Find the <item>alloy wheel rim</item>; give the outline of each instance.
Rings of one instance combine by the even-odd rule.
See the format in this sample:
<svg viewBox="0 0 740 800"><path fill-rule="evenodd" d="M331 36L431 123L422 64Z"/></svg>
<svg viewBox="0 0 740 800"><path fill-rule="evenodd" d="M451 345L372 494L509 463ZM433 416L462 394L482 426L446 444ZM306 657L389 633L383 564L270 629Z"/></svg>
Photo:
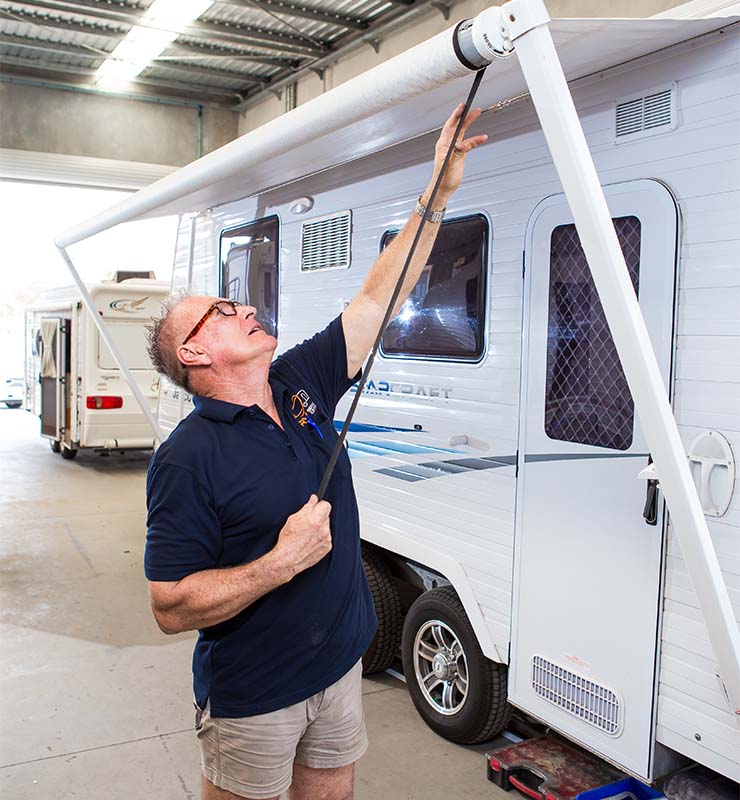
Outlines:
<svg viewBox="0 0 740 800"><path fill-rule="evenodd" d="M452 716L461 710L467 698L469 685L468 666L464 651L458 637L450 627L439 619L426 621L418 630L414 640L413 651L415 676L425 700L436 712L444 716Z"/></svg>

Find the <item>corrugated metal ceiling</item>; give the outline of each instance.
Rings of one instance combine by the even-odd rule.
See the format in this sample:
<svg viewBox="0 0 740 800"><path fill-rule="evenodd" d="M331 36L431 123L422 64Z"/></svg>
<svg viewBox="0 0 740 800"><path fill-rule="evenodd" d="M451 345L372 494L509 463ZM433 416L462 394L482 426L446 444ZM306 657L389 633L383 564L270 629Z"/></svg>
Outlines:
<svg viewBox="0 0 740 800"><path fill-rule="evenodd" d="M434 7L445 15L459 0L219 0L177 36L174 42L132 82L129 92L171 96L238 107L269 90L278 94L285 85L311 68L318 72L345 50L366 42L376 48L378 41L396 25ZM41 80L69 86L94 87L95 71L139 20L153 0L0 0L0 71L9 79Z"/></svg>

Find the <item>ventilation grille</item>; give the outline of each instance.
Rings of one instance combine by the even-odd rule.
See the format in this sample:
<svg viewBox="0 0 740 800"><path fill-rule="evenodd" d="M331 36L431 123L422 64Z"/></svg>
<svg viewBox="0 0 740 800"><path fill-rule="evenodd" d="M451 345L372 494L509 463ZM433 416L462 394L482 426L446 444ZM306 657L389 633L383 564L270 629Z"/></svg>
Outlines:
<svg viewBox="0 0 740 800"><path fill-rule="evenodd" d="M312 271L347 268L350 266L351 252L351 211L347 211L340 214L314 220L303 224L302 228L301 271Z"/></svg>
<svg viewBox="0 0 740 800"><path fill-rule="evenodd" d="M581 676L540 656L534 656L532 660L532 686L538 695L575 717L612 736L620 735L622 726L622 704L618 695L613 691L591 680Z"/></svg>
<svg viewBox="0 0 740 800"><path fill-rule="evenodd" d="M675 128L675 84L674 86L650 93L644 96L623 101L617 101L615 108L615 135L616 141L623 141L627 136L631 139L663 132Z"/></svg>

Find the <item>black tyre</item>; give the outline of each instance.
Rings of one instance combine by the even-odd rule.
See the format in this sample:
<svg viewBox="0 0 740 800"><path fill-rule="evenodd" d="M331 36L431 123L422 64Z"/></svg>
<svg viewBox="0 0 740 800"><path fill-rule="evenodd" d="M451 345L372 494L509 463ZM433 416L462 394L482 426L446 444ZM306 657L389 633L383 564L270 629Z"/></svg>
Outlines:
<svg viewBox="0 0 740 800"><path fill-rule="evenodd" d="M6 401L6 404L7 408L12 409L16 409L21 408L22 404L22 401Z"/></svg>
<svg viewBox="0 0 740 800"><path fill-rule="evenodd" d="M61 449L61 445L59 441L57 440L51 440L49 441L50 447L52 452L57 453L59 453Z"/></svg>
<svg viewBox="0 0 740 800"><path fill-rule="evenodd" d="M483 654L457 594L450 586L427 591L415 601L407 614L403 629L402 652L405 677L411 697L419 713L432 730L448 740L463 744L477 744L492 739L507 726L511 709L507 701L507 667L487 659Z"/></svg>
<svg viewBox="0 0 740 800"><path fill-rule="evenodd" d="M77 450L65 447L61 449L61 454L63 458L67 460L71 460L75 458L77 454Z"/></svg>
<svg viewBox="0 0 740 800"><path fill-rule="evenodd" d="M401 643L402 621L401 605L398 589L394 583L387 565L380 556L368 549L363 549L362 560L378 619L378 629L374 638L363 657L363 674L367 675L383 671L389 667L397 655Z"/></svg>

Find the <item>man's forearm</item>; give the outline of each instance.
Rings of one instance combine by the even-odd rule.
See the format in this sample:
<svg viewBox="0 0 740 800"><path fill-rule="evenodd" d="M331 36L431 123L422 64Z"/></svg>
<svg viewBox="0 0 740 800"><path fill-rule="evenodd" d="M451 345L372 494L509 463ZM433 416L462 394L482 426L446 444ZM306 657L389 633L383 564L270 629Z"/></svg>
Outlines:
<svg viewBox="0 0 740 800"><path fill-rule="evenodd" d="M174 633L210 627L232 618L267 593L289 581L296 573L272 551L261 558L247 564L228 568L207 570L191 574L172 585L164 596L158 592L158 602L153 607L153 612L159 626L165 633Z"/></svg>
<svg viewBox="0 0 740 800"><path fill-rule="evenodd" d="M383 251L370 269L361 291L363 295L384 309L387 307L405 262L412 243L422 222L422 218L414 212L389 246ZM395 316L416 284L428 260L440 227L439 223L427 222L423 230L393 311ZM438 193L433 210L445 208L448 198ZM431 183L421 197L422 204L427 206L432 189Z"/></svg>

